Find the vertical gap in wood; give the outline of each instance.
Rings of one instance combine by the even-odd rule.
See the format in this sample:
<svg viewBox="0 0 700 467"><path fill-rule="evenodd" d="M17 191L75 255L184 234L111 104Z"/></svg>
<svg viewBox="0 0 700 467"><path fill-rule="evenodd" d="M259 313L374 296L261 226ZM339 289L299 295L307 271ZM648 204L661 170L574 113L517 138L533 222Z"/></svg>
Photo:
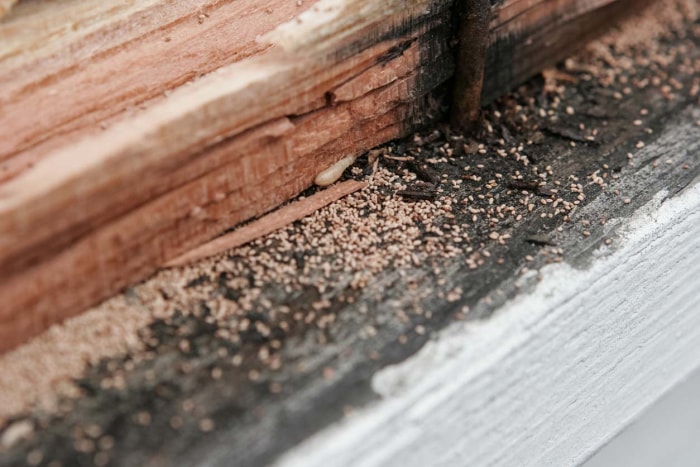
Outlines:
<svg viewBox="0 0 700 467"><path fill-rule="evenodd" d="M479 115L484 74L486 52L487 48L491 7L491 0L455 0L455 13L458 25L457 64L454 83L451 119L453 126L463 129L468 129L474 125Z"/></svg>

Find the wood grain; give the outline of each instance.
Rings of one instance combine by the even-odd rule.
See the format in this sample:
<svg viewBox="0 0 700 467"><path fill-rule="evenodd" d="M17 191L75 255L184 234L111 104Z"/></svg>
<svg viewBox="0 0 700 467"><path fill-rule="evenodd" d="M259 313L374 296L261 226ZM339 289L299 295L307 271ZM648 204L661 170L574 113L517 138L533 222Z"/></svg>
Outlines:
<svg viewBox="0 0 700 467"><path fill-rule="evenodd" d="M481 104L487 104L544 68L564 58L611 26L629 13L638 11L647 4L649 0L586 0L564 1L530 0L509 0L494 7L483 74L489 78L485 80L481 96Z"/></svg>
<svg viewBox="0 0 700 467"><path fill-rule="evenodd" d="M4 62L0 76L4 88L0 118L0 161L5 160L48 139L81 130L131 107L138 106L197 77L261 52L270 44L256 42L256 38L303 11L295 2L261 1L245 0L241 1L169 2L150 0L115 6L103 1L78 6L82 17L74 18L75 8L60 8L66 17L47 18L44 11L23 21L4 25L0 30L0 55ZM43 108L42 114L27 112L27 108ZM303 4L306 9L315 2L310 1ZM43 5L49 13L54 7Z"/></svg>
<svg viewBox="0 0 700 467"><path fill-rule="evenodd" d="M346 180L308 197L287 205L230 233L218 237L168 262L167 267L173 267L180 266L209 257L229 249L243 245L292 223L341 198L357 191L365 187L366 183L353 180Z"/></svg>
<svg viewBox="0 0 700 467"><path fill-rule="evenodd" d="M173 5L163 0L112 4L106 2L67 0L48 10L48 0L20 3L0 26L0 254L0 295L5 305L0 311L0 352L149 275L161 265L229 227L270 210L309 187L316 174L340 159L406 134L442 114L446 84L455 70L450 0L323 0L302 2L211 0ZM471 93L487 102L559 57L560 49L581 44L581 31L611 13L627 11L632 0L563 0L559 2L514 0L493 5L483 74Z"/></svg>
<svg viewBox="0 0 700 467"><path fill-rule="evenodd" d="M18 0L0 0L0 18L1 18L7 14L8 14L10 10L17 1Z"/></svg>
<svg viewBox="0 0 700 467"><path fill-rule="evenodd" d="M0 185L0 249L3 259L0 271L6 279L0 286L0 295L13 305L0 311L0 340L6 349L47 326L109 295L224 228L272 208L308 187L316 174L339 158L338 149L325 150L348 134L365 133L343 151L357 153L411 130L417 102L435 86L416 71L422 63L439 63L440 56L425 58L417 46L405 56L390 51L401 43L424 43L432 50L447 50L433 45L430 31L441 26L432 12L409 26L391 5L378 6L368 3L373 19L348 22L354 16L341 9L317 12L277 31L266 40L274 50L227 67L173 92L168 98L130 118L43 158L29 171ZM380 57L378 77L367 87L353 89L352 80L376 66ZM317 15L324 15L321 46L310 46L307 31L318 27ZM325 95L340 87L341 102L326 103ZM62 215L40 229L34 228L58 211ZM449 78L449 68L434 75L439 82ZM322 108L303 114L321 98L325 104ZM366 38L370 29L378 39L367 43ZM335 27L342 32L335 43ZM134 186L134 175L139 173L139 183ZM33 312L17 314L18 308ZM338 18L337 26L327 16Z"/></svg>

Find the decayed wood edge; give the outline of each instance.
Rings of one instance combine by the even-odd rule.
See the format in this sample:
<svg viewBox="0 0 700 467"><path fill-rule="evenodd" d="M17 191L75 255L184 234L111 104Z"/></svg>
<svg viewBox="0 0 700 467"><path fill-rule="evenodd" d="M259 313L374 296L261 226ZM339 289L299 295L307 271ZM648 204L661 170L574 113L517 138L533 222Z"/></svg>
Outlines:
<svg viewBox="0 0 700 467"><path fill-rule="evenodd" d="M285 138L251 138L251 146L242 149L237 137L223 142L206 152L208 158L228 160L227 165L132 211L127 215L99 229L38 265L14 275L0 286L0 296L14 306L1 312L0 341L6 350L51 323L64 318L127 285L135 278L149 275L158 265L231 225L270 209L303 190L310 184L320 165L326 166L337 160L339 151L364 151L384 141L398 137L415 126L416 106L420 108L417 82L429 83L436 79L447 79L451 71L445 68L442 78L432 69L412 73L358 99L288 121L274 124L283 132L289 123L296 129ZM309 134L325 134L320 148L308 147ZM254 175L260 183L243 183L246 175ZM250 154L249 158L233 157L240 151ZM20 314L13 311L18 309L32 311ZM66 275L67 270L81 273Z"/></svg>
<svg viewBox="0 0 700 467"><path fill-rule="evenodd" d="M8 250L7 261L1 262L0 271L7 278L0 293L12 306L0 315L7 348L149 274L158 265L233 224L267 211L307 187L315 172L346 154L342 151L358 152L408 132L415 122L416 83L432 80L432 87L448 78L438 79L423 71L417 81L402 80L390 85L405 94L393 112L379 113L375 106L387 97L359 100L350 115L350 135L356 134L360 141L348 145L349 137L332 140L314 153L288 153L289 145L259 166L251 160L235 167L254 177L257 189L272 178L275 196L256 196L249 190L239 189L254 201L238 210L217 200L244 178L218 173L226 168L223 162L259 149L256 142L247 147L233 137L271 120L277 122L274 130L288 138L298 132L284 118L301 111L324 110L323 102L334 104L332 89L355 77L359 69L370 70L384 56L395 58L397 51L430 29L429 23L445 13L445 2L414 1L407 9L404 2L375 5L370 2L352 2L366 7L360 18L341 7L346 3L326 1L301 18L279 28L265 39L276 46L270 53L225 68L176 93L162 103L92 139L85 140L43 161L32 171L0 187L0 227L11 234L0 238L0 251ZM56 212L65 214L40 231L33 227ZM60 277L66 270L79 272L91 281ZM223 178L229 178L227 190L212 188L211 181ZM217 157L210 156L227 141L232 144ZM308 158L304 164L291 163L290 157ZM305 175L291 178L290 170L299 169ZM359 118L353 113L363 108L369 113ZM173 216L161 212L178 206ZM140 183L133 187L133 174L138 174ZM245 109L234 118L229 115L237 109ZM187 186L197 195L185 196ZM285 170L286 186L278 175ZM450 34L443 30L440 39L446 40ZM24 315L17 317L16 309L26 310ZM365 131L378 132L367 139ZM362 117L368 120L353 127ZM158 204L165 198L172 204ZM145 214L144 205L153 209Z"/></svg>
<svg viewBox="0 0 700 467"><path fill-rule="evenodd" d="M334 202L367 186L365 182L353 180L348 180L336 184L315 194L289 204L229 233L216 238L168 262L166 267L173 267L185 265L217 254L229 249L243 245L286 226Z"/></svg>
<svg viewBox="0 0 700 467"><path fill-rule="evenodd" d="M488 104L506 92L551 64L563 59L629 13L637 11L653 0L585 0L569 2L550 2L543 0L521 1L513 0L505 2L495 8L485 61L484 75L486 76L481 96L482 105Z"/></svg>
<svg viewBox="0 0 700 467"><path fill-rule="evenodd" d="M42 21L22 23L18 17L15 35L25 40L21 44L0 46L0 55L7 55L0 63L0 77L4 90L0 99L0 159L9 175L22 170L30 163L44 156L47 150L55 149L55 140L69 139L77 132L132 107L138 106L196 77L262 52L269 44L256 41L256 37L291 19L313 4L312 0L298 6L293 2L280 2L276 0L223 2L218 0L193 3L151 0L143 5L139 2L114 8L73 6L82 17L63 17L55 22L62 26L47 36L43 35ZM0 35L13 36L13 24L0 25ZM41 107L43 111L39 116L26 110ZM45 9L58 9L52 5L42 4Z"/></svg>

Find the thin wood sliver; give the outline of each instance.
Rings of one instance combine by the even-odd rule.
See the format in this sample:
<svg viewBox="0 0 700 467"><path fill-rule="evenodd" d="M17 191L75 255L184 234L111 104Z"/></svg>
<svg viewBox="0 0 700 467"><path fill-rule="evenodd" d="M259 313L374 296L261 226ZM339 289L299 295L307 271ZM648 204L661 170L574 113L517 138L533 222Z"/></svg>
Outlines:
<svg viewBox="0 0 700 467"><path fill-rule="evenodd" d="M285 206L228 234L223 235L192 250L167 263L165 267L173 267L185 265L217 254L229 249L240 246L284 227L334 202L367 186L365 182L353 180L348 180L332 186L311 196Z"/></svg>

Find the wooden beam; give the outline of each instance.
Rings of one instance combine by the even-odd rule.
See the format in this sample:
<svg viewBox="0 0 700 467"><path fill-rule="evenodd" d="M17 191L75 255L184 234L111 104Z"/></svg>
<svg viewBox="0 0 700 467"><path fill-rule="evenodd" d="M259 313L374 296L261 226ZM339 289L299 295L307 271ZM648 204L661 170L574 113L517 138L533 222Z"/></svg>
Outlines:
<svg viewBox="0 0 700 467"><path fill-rule="evenodd" d="M481 96L482 104L487 104L544 68L561 60L608 28L628 13L641 10L650 0L585 0L563 1L533 0L507 0L493 6L488 48L486 53L484 75L488 77L485 81Z"/></svg>
<svg viewBox="0 0 700 467"><path fill-rule="evenodd" d="M147 0L143 2L105 2L90 0L86 2L67 2L63 6L50 2L31 2L18 5L13 19L0 26L0 55L3 65L0 69L0 80L3 84L2 109L0 116L0 163L23 154L12 166L12 172L20 171L45 154L65 144L64 135L94 128L96 123L143 104L202 75L260 53L271 44L255 40L261 35L294 18L315 2L307 0L300 8L293 2L243 0L231 2L212 0L201 2L168 2L161 0ZM41 143L47 144L46 150L27 151ZM26 109L44 109L40 115Z"/></svg>
<svg viewBox="0 0 700 467"><path fill-rule="evenodd" d="M367 0L308 12L263 38L269 52L226 67L172 93L156 105L40 159L32 169L0 185L0 250L2 254L0 296L13 305L0 311L0 348L8 348L49 325L111 294L226 227L269 210L309 186L315 175L346 153L357 153L404 134L420 122L419 108L426 94L451 74L450 64L441 62L447 51L442 15L447 14L446 8L427 8L432 2L413 1L408 9L398 9L395 1L379 4ZM354 84L363 74L369 78L367 88ZM353 8L365 8L369 13L360 17ZM49 224L41 221L62 214ZM326 102L337 87L333 103ZM427 74L427 66L440 66Z"/></svg>
<svg viewBox="0 0 700 467"><path fill-rule="evenodd" d="M443 87L454 71L452 2L445 0L333 0L305 1L302 8L274 0L206 1L196 7L155 0L108 8L104 2L67 2L53 11L45 1L21 3L0 27L0 78L5 96L0 99L0 296L5 305L0 312L0 352L151 274L161 265L233 225L266 212L310 186L316 174L344 156L360 153L411 131L441 112L426 111L443 102ZM481 101L492 99L558 56L553 47L530 60L530 42L542 44L539 28L546 24L564 44L580 44L578 18L601 20L607 5L630 5L628 0L570 0L558 2L511 0L492 7L484 69L472 76L487 75ZM500 61L513 42L523 45L523 58L512 54Z"/></svg>
<svg viewBox="0 0 700 467"><path fill-rule="evenodd" d="M478 117L481 106L481 99L485 70L484 66L488 43L490 22L492 11L490 0L456 0L456 14L459 27L457 54L456 60L457 64L453 88L453 102L451 116L453 126L467 129L475 123Z"/></svg>

